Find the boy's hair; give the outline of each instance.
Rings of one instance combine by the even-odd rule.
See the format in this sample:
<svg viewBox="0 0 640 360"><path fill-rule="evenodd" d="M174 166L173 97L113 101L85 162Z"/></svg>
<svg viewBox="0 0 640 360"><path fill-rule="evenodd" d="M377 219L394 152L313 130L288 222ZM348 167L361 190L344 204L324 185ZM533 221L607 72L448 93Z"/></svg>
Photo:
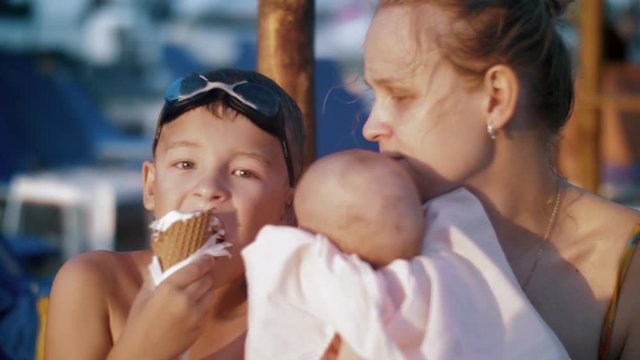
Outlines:
<svg viewBox="0 0 640 360"><path fill-rule="evenodd" d="M257 84L267 88L278 96L280 103L279 119L278 123L282 124L287 143L293 169L293 178L296 182L302 172L304 144L305 139L302 114L297 104L281 87L268 77L254 71L235 69L222 69L202 74L208 81L229 84L233 84L245 81L252 84ZM231 99L223 90L211 90L184 105L169 104L166 100L160 112L157 122L156 133L153 143L152 150L154 156L163 125L175 119L190 110L204 106L215 115L219 115L218 110L223 112L229 110L238 112L230 104ZM255 123L249 114L241 113L247 117Z"/></svg>

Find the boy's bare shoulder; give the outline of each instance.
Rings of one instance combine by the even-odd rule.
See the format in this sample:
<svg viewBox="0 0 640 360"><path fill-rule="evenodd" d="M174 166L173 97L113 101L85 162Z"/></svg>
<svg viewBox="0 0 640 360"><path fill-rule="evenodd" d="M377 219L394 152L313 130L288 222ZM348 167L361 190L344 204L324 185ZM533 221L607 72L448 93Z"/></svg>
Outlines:
<svg viewBox="0 0 640 360"><path fill-rule="evenodd" d="M144 280L145 273L143 270L148 262L149 256L147 251L121 253L101 250L84 253L73 257L66 262L57 273L54 282L54 292L57 288L70 289L77 289L83 292L90 291L106 294L112 294L123 286L140 286Z"/></svg>
<svg viewBox="0 0 640 360"><path fill-rule="evenodd" d="M148 252L120 253L105 251L95 251L78 255L68 260L57 273L51 291L49 302L45 349L48 358L57 359L68 359L72 353L77 358L104 358L117 332L123 323L130 306L143 283L146 272L145 258L149 257ZM77 342L78 338L83 338L82 347Z"/></svg>

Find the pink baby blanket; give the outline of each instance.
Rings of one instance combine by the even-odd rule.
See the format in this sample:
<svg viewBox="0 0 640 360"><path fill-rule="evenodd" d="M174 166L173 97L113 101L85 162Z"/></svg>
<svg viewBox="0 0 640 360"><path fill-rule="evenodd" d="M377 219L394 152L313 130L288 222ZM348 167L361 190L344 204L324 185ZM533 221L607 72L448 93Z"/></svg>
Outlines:
<svg viewBox="0 0 640 360"><path fill-rule="evenodd" d="M492 227L479 201L468 191L460 189L425 203L426 227L422 255L410 260L397 260L377 271L355 256L346 255L338 250L324 237L291 227L267 226L262 229L254 242L243 250L249 294L249 327L246 345L246 359L320 359L336 332L362 359L568 359L568 355L557 338L528 301L518 284L504 256Z"/></svg>

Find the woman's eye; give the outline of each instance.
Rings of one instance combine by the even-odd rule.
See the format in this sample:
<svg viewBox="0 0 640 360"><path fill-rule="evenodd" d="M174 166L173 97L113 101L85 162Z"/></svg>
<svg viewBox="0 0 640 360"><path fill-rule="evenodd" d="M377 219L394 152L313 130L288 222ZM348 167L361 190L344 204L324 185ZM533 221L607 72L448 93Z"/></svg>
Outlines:
<svg viewBox="0 0 640 360"><path fill-rule="evenodd" d="M243 169L237 169L233 171L233 173L234 175L245 178L250 178L254 177L254 173L249 170Z"/></svg>
<svg viewBox="0 0 640 360"><path fill-rule="evenodd" d="M175 165L177 168L185 170L189 170L194 168L194 163L190 161L180 161L175 164Z"/></svg>
<svg viewBox="0 0 640 360"><path fill-rule="evenodd" d="M390 98L394 101L398 102L405 101L411 98L409 97L411 96L404 94L394 94L396 95L391 95Z"/></svg>

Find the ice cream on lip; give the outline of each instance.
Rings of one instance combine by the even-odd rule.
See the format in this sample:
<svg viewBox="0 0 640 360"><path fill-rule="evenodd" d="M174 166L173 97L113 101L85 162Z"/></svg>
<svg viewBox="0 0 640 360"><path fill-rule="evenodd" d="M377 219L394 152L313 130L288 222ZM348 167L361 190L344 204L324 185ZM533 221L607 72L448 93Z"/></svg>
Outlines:
<svg viewBox="0 0 640 360"><path fill-rule="evenodd" d="M153 231L151 242L151 247L155 256L158 258L162 270L165 271L174 265L184 260L200 249L205 245L218 244L224 243L225 235L225 231L219 218L215 216L212 209L185 213L177 211L170 211L161 218L151 223L150 227Z"/></svg>
<svg viewBox="0 0 640 360"><path fill-rule="evenodd" d="M178 221L187 221L195 216L197 216L207 212L210 219L210 224L212 232L212 236L216 236L220 240L224 241L225 231L219 218L213 214L212 209L208 210L199 210L192 212L182 212L175 210L171 210L162 217L152 222L149 226L153 231L153 237L157 236L161 232L167 231L169 227Z"/></svg>

